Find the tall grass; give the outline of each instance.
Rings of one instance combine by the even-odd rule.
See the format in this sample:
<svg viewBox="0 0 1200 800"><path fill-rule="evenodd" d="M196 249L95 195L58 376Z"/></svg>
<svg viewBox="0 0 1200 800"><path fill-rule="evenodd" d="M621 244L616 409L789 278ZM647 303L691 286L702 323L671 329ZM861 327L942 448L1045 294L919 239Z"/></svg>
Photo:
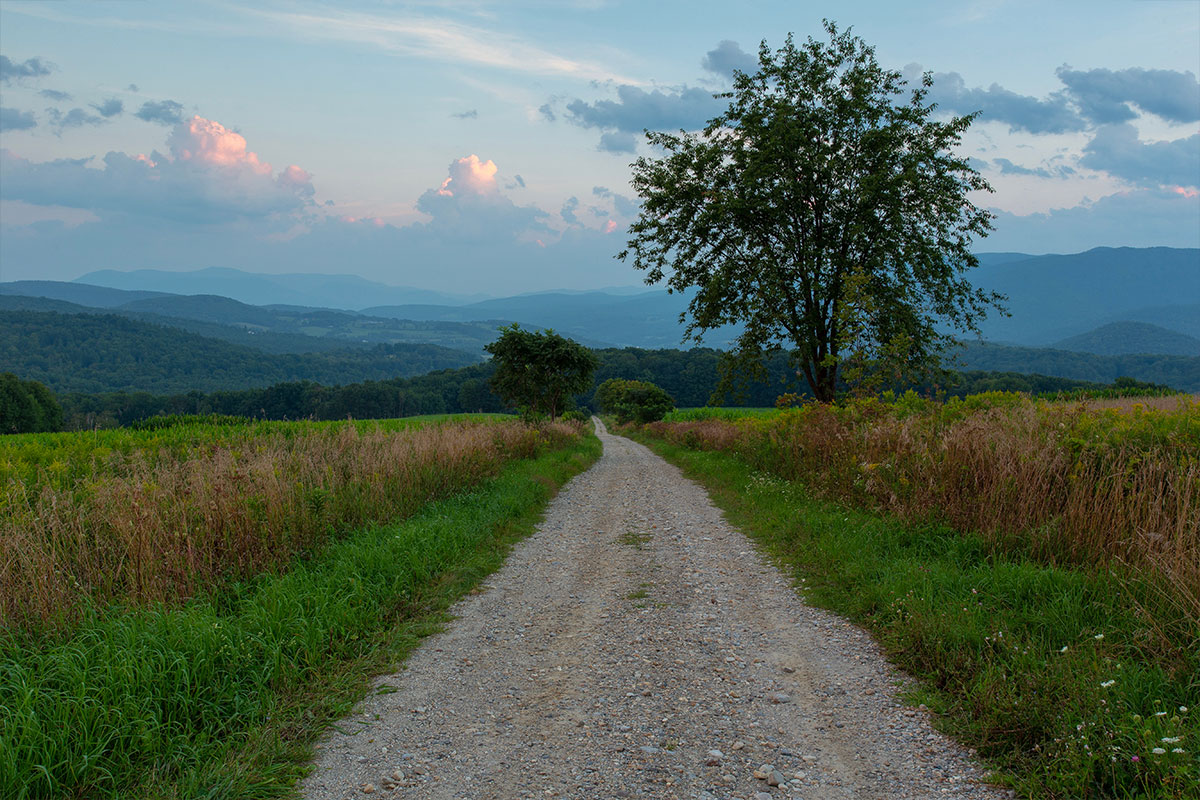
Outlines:
<svg viewBox="0 0 1200 800"><path fill-rule="evenodd" d="M254 798L289 796L311 753L311 744L327 724L343 715L365 688L365 677L389 667L436 623L436 613L501 563L509 545L529 531L545 502L561 484L600 455L596 438L576 439L579 429L562 427L552 441L539 435L538 458L512 461L468 491L428 504L402 523L359 527L278 573L268 572L224 586L222 592L183 603L85 608L68 633L48 637L0 629L0 797L17 799L165 797ZM474 435L498 436L483 449L497 450L506 442L529 447L533 435L506 424L497 431L481 426L424 432L408 445L470 452ZM339 429L330 433L330 442L357 453L349 433Z"/></svg>
<svg viewBox="0 0 1200 800"><path fill-rule="evenodd" d="M1166 410L1137 403L1118 408L1089 409L1082 404L1048 403L1009 393L990 393L939 404L909 394L898 399L858 401L840 407L812 404L768 417L651 424L650 432L681 445L734 452L765 472L799 483L816 496L912 520L944 522L959 530L978 532L1007 547L1021 549L1047 563L1103 564L1123 561L1151 577L1179 605L1189 626L1186 641L1200 643L1200 403L1185 397Z"/></svg>
<svg viewBox="0 0 1200 800"><path fill-rule="evenodd" d="M224 583L282 569L297 556L312 552L336 534L366 524L405 517L421 506L494 474L507 459L530 456L547 436L561 444L579 430L562 424L535 429L514 421L462 422L394 429L361 423L210 425L189 426L181 430L109 433L101 440L87 433L7 439L0 450L0 465L9 478L0 498L0 623L20 628L70 623L86 605L180 603Z"/></svg>

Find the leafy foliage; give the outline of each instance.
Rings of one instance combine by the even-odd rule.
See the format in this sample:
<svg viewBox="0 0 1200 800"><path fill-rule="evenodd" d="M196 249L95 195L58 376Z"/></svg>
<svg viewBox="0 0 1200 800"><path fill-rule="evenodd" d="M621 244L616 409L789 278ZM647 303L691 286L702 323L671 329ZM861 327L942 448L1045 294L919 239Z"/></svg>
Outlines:
<svg viewBox="0 0 1200 800"><path fill-rule="evenodd" d="M56 431L62 429L63 415L61 407L52 394L44 385L35 381L23 381L11 372L0 373L0 433L26 433Z"/></svg>
<svg viewBox="0 0 1200 800"><path fill-rule="evenodd" d="M600 385L595 392L594 400L604 411L614 414L620 423L632 422L646 423L660 420L675 407L674 401L670 395L657 385L645 381L614 379L609 379Z"/></svg>
<svg viewBox="0 0 1200 800"><path fill-rule="evenodd" d="M491 379L491 387L508 405L518 407L526 414L539 415L544 414L554 419L564 410L572 397L589 389L598 360L591 351L574 341L560 336L549 330L538 332L522 330L517 323L501 329L501 337L484 347L494 358L496 367Z"/></svg>
<svg viewBox="0 0 1200 800"><path fill-rule="evenodd" d="M0 311L0 365L24 378L38 380L58 392L148 391L162 393L240 389L289 381L307 380L330 384L413 375L440 368L463 366L479 360L474 355L429 344L395 344L318 353L267 353L254 349L118 316L21 311Z"/></svg>
<svg viewBox="0 0 1200 800"><path fill-rule="evenodd" d="M826 21L829 42L794 43L791 35L776 53L762 43L756 74L735 73L729 108L697 135L648 132L649 142L667 153L661 158L636 160L632 184L644 201L622 259L633 256L633 266L647 271L647 283L664 281L675 291L697 288L689 304L689 336L733 322L746 325L737 342L735 366L753 366L764 352L791 351L797 368L820 400L833 400L840 375L873 388L872 379L893 383L935 364L949 337L936 327L940 320L970 331L999 297L972 288L962 274L979 263L970 250L972 239L991 230L990 215L969 202L968 192L991 189L966 160L950 153L974 117L935 121L926 99L933 79L927 74L905 104L895 102L905 84L898 72L881 69L870 46Z"/></svg>

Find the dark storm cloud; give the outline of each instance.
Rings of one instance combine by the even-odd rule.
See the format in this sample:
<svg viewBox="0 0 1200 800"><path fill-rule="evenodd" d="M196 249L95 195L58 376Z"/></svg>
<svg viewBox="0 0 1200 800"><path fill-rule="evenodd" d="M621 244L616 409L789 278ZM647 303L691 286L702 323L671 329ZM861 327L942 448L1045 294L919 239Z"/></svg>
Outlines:
<svg viewBox="0 0 1200 800"><path fill-rule="evenodd" d="M704 127L710 119L720 114L724 106L709 90L685 87L676 91L646 90L630 85L617 86L617 100L600 100L590 103L576 99L567 104L568 120L581 127L635 133L645 130L696 130Z"/></svg>

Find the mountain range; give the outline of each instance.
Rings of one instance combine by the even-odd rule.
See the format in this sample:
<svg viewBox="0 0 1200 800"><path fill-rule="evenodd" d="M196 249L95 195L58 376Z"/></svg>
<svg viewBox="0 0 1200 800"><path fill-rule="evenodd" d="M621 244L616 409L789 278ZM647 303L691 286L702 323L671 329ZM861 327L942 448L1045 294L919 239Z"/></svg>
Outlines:
<svg viewBox="0 0 1200 800"><path fill-rule="evenodd" d="M346 275L264 275L222 268L177 273L152 270L91 272L74 282L26 281L0 283L0 316L40 311L46 331L62 331L73 315L106 315L104 319L177 329L199 339L216 339L263 354L344 353L348 362L365 366L372 359L350 353L380 346L438 346L448 351L425 351L411 363L479 361L500 327L513 321L532 328L552 328L591 347L679 348L684 332L680 320L689 296L658 289L623 288L578 292L560 291L484 299L389 286ZM1121 373L1147 381L1171 376L1177 388L1200 389L1200 250L1163 248L1100 248L1079 254L1038 256L1016 253L982 254L980 267L967 276L977 287L1006 294L1011 317L992 315L980 325L986 344L969 344L959 361L968 369L1035 372L1104 382ZM52 340L62 332L3 347L0 369L21 372L22 358L39 359L37 352L23 353L31 341ZM739 329L729 327L706 333L703 344L720 349L730 346ZM137 348L156 337L140 334L119 347ZM109 340L129 336L131 328L117 325ZM288 375L307 375L300 363L288 366ZM1150 353L1161 358L1128 360L1120 357ZM0 334L0 346L11 338L11 323ZM266 365L262 374L278 374L277 365ZM324 362L316 372L330 377L330 367ZM338 373L338 378L353 380L352 370Z"/></svg>

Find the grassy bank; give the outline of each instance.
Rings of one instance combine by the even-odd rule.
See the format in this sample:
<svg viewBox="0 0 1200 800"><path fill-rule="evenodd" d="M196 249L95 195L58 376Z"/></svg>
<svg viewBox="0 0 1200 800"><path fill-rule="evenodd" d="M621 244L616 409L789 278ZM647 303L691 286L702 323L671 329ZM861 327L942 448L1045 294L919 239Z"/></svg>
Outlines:
<svg viewBox="0 0 1200 800"><path fill-rule="evenodd" d="M312 742L326 724L344 713L366 687L366 677L390 666L438 623L439 612L501 563L510 545L530 531L546 502L561 484L599 457L599 442L592 438L534 445L527 459L511 460L465 492L423 504L405 523L347 530L281 570L267 570L182 603L84 604L69 631L49 636L8 628L0 640L0 797L165 797L258 798L285 795L304 766Z"/></svg>
<svg viewBox="0 0 1200 800"><path fill-rule="evenodd" d="M673 436L674 444L659 437L668 432L661 424L638 436L710 489L715 501L791 575L811 601L845 615L871 630L896 663L924 682L918 698L940 714L939 725L979 752L1023 798L1195 798L1200 784L1200 648L1181 606L1147 575L1110 560L1105 568L1049 562L1040 546L874 510L864 510L814 497L819 474L788 481L733 448L698 450L699 437Z"/></svg>
<svg viewBox="0 0 1200 800"><path fill-rule="evenodd" d="M277 423L180 420L183 424L161 428L3 437L0 453L0 623L24 627L69 626L82 603L175 603L203 594L222 583L284 568L294 557L313 551L342 532L369 523L403 518L428 501L459 490L493 474L509 459L529 456L546 437L563 441L575 432L561 425L535 430L512 419L456 419L446 420L319 423Z"/></svg>

